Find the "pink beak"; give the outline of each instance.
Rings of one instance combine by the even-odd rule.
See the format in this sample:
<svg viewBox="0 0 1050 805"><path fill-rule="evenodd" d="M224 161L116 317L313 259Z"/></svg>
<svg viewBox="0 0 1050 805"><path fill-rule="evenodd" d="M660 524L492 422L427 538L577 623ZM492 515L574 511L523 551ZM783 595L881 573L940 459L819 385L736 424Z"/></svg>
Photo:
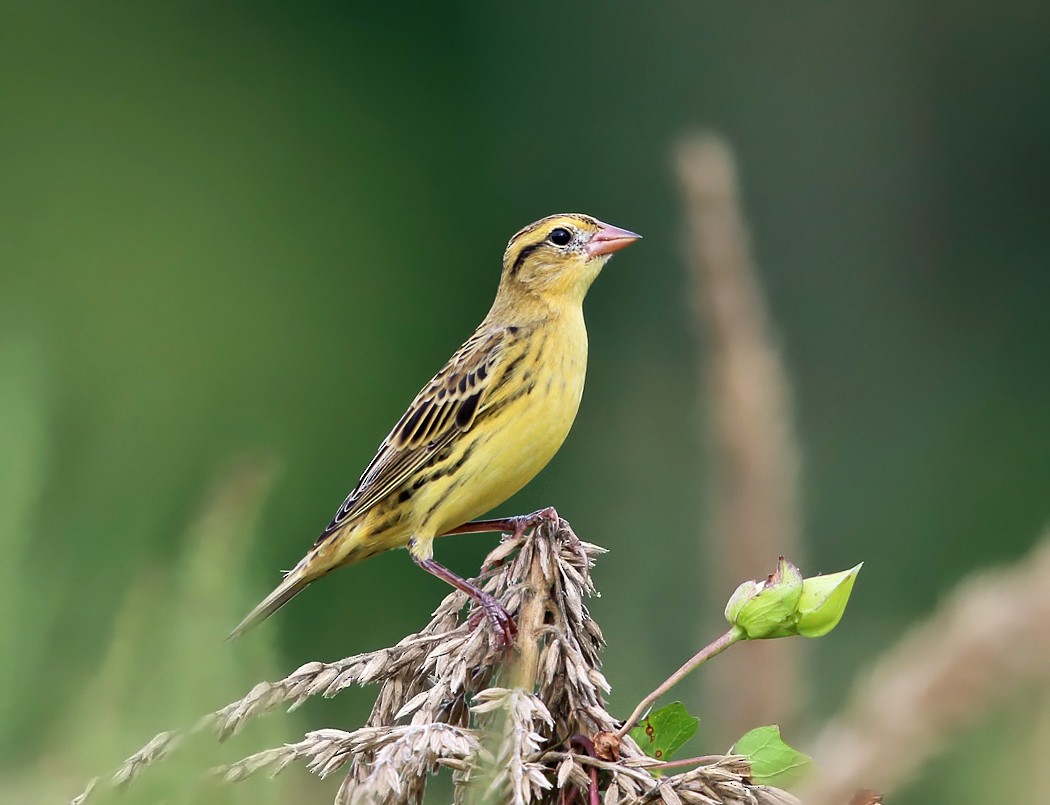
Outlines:
<svg viewBox="0 0 1050 805"><path fill-rule="evenodd" d="M587 244L587 252L592 257L611 254L622 249L642 237L638 234L610 225L602 223L602 228L591 237Z"/></svg>

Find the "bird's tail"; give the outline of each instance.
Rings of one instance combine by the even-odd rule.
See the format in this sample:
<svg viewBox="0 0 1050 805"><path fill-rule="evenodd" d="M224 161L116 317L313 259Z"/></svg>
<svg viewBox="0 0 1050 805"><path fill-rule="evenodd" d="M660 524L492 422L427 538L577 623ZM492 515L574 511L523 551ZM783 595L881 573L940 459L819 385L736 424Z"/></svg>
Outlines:
<svg viewBox="0 0 1050 805"><path fill-rule="evenodd" d="M232 641L266 619L294 597L313 581L326 573L331 567L319 567L322 563L317 561L318 557L315 550L311 550L292 570L287 573L279 585L257 605L227 637L227 641Z"/></svg>

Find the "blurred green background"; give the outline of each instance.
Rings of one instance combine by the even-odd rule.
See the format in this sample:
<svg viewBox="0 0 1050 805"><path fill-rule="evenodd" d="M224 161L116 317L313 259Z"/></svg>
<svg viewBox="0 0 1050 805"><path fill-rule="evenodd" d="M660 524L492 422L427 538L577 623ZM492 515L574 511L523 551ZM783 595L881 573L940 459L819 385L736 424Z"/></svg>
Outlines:
<svg viewBox="0 0 1050 805"><path fill-rule="evenodd" d="M326 578L245 641L227 647L221 638L313 541L414 393L482 318L493 295L505 240L522 225L553 211L582 210L646 236L609 266L587 300L592 356L584 402L572 436L546 472L500 511L514 513L554 504L584 538L612 549L596 569L614 712L624 713L689 653L738 579L710 591L704 571L705 449L698 343L685 299L682 210L669 150L682 135L701 127L722 131L737 151L754 246L792 380L804 465L807 571L832 570L867 562L842 628L814 645L812 724L836 710L856 674L969 571L1023 554L1050 513L1050 316L1050 15L1042 3L912 3L562 3L381 5L257 3L6 3L0 11L0 501L2 513L0 753L5 790L69 797L162 729L179 726L310 659L330 659L386 645L422 624L447 589L396 552ZM978 726L894 803L959 801L968 756L1006 755L1024 715ZM274 715L241 755L323 725L352 729L367 714L368 696L349 694L293 717ZM471 574L496 538L463 538L438 545L438 559ZM236 460L231 501L208 505L214 481ZM304 773L291 783L329 799L337 783L312 784ZM697 751L721 751L732 737L703 733ZM681 697L703 716L701 677Z"/></svg>

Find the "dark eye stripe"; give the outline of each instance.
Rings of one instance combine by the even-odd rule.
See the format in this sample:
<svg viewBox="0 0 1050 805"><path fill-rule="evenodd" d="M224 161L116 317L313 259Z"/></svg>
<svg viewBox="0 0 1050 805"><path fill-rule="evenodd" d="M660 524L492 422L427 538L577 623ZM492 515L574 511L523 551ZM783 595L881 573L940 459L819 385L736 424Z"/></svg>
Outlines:
<svg viewBox="0 0 1050 805"><path fill-rule="evenodd" d="M544 244L540 243L536 243L523 248L515 260L511 268L510 272L512 275L518 272L525 259Z"/></svg>

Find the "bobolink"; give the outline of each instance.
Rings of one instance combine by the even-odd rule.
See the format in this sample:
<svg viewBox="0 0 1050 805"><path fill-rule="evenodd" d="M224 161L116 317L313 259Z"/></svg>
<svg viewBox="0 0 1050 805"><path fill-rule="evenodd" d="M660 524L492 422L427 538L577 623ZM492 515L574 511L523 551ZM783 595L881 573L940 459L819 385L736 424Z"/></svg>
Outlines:
<svg viewBox="0 0 1050 805"><path fill-rule="evenodd" d="M392 548L407 547L416 564L471 596L488 616L500 644L508 645L516 629L511 617L491 596L434 561L432 543L437 536L478 531L519 530L544 513L497 520L469 522L501 503L527 484L550 460L563 443L576 416L583 391L588 347L582 305L586 292L611 255L640 237L580 213L549 216L517 232L504 253L502 274L493 305L475 332L420 392L382 444L360 480L311 549L274 590L232 631L231 639L265 619L315 579L336 568L355 563Z"/></svg>

